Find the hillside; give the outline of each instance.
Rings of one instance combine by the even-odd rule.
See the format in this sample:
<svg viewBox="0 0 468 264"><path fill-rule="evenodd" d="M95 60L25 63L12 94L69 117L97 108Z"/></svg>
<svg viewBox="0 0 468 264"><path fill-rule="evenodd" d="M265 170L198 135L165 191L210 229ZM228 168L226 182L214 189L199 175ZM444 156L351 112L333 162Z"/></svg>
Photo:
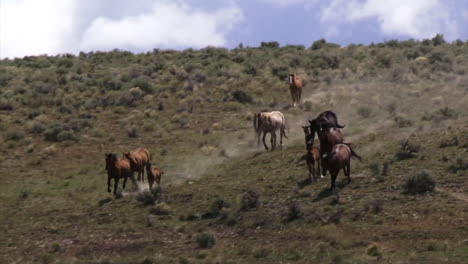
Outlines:
<svg viewBox="0 0 468 264"><path fill-rule="evenodd" d="M178 51L160 50L137 55L123 51L84 53L78 55L40 56L0 61L0 198L2 202L0 209L0 259L2 263L415 263L465 263L468 259L468 154L468 42L446 43L441 35L422 41L388 41L380 44L339 46L320 39L310 47L296 46L279 47L276 42L265 42L259 48L241 47L231 50L212 48ZM339 191L329 192L329 176L315 183L308 184L305 162L298 162L305 150L301 125L329 108L337 113L346 139L365 160L352 162L351 183L347 184L342 174L338 175ZM122 152L145 146L153 153L153 164L165 170L160 189L155 189L156 205L146 205L155 198L147 192L133 192L130 182L120 198L107 193L104 152ZM252 114L263 109L283 111L288 122L290 135L283 149L269 152L255 146L252 125ZM436 183L436 191L415 195L404 194L407 178L426 172ZM286 79L288 72L296 72L306 80L302 105L293 109ZM406 140L416 152L410 153L401 146ZM212 248L203 249L212 239L216 242Z"/></svg>

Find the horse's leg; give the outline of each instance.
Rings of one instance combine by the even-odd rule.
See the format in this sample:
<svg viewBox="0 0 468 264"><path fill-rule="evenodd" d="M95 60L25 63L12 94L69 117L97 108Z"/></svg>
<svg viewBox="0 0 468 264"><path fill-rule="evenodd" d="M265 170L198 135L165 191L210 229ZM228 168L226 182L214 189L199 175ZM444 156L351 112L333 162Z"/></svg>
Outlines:
<svg viewBox="0 0 468 264"><path fill-rule="evenodd" d="M117 178L114 178L115 183L114 188L114 195L115 195L117 190L119 179L120 178L115 177Z"/></svg>
<svg viewBox="0 0 468 264"><path fill-rule="evenodd" d="M332 171L334 172L330 171L331 177L331 188L329 189L333 190L335 188L335 184L337 176L339 171L338 172L334 171Z"/></svg>
<svg viewBox="0 0 468 264"><path fill-rule="evenodd" d="M350 161L348 161L348 163L345 167L346 171L345 169L346 176L348 177L348 183L352 182L351 181L350 174Z"/></svg>
<svg viewBox="0 0 468 264"><path fill-rule="evenodd" d="M266 144L265 139L267 133L265 132L264 131L262 139L265 149L268 150L268 148Z"/></svg>
<svg viewBox="0 0 468 264"><path fill-rule="evenodd" d="M290 91L293 103L293 106L295 106L295 95L294 88L290 88Z"/></svg>
<svg viewBox="0 0 468 264"><path fill-rule="evenodd" d="M271 141L271 148L273 151L276 147L276 133L274 129L270 134L271 134L270 143Z"/></svg>
<svg viewBox="0 0 468 264"><path fill-rule="evenodd" d="M139 189L138 188L137 182L135 178L134 173L135 172L132 171L128 172L128 176L129 176L133 184L135 189Z"/></svg>
<svg viewBox="0 0 468 264"><path fill-rule="evenodd" d="M127 175L124 176L123 185L123 189L125 189L126 184L128 177Z"/></svg>
<svg viewBox="0 0 468 264"><path fill-rule="evenodd" d="M302 103L301 102L301 98L302 88L298 88L298 97L297 101L298 99L298 104Z"/></svg>
<svg viewBox="0 0 468 264"><path fill-rule="evenodd" d="M141 169L142 178L142 182L146 182L144 180L144 170L145 166L142 166Z"/></svg>
<svg viewBox="0 0 468 264"><path fill-rule="evenodd" d="M320 178L323 178L323 175L321 174L320 173L322 172L321 163L321 162L320 158L316 160L317 164L317 169L318 167L317 174L317 176L319 176L318 174L320 174L320 176Z"/></svg>
<svg viewBox="0 0 468 264"><path fill-rule="evenodd" d="M109 194L111 191L111 186L110 188L111 182L111 177L108 176L108 183L107 181L108 189Z"/></svg>

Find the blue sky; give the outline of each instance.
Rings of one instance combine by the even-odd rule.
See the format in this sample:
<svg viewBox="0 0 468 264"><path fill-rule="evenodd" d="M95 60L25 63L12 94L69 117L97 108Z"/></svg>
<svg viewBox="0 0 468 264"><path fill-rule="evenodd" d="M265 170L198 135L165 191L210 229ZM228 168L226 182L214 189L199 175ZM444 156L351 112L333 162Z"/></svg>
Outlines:
<svg viewBox="0 0 468 264"><path fill-rule="evenodd" d="M77 53L81 51L111 50L116 48L136 52L151 50L155 48L169 49L202 48L208 46L216 46L232 48L242 43L246 46L258 46L263 41L278 41L281 45L298 44L308 47L316 40L324 37L327 41L340 44L381 42L388 39L430 38L441 32L447 40L468 40L468 0L462 0L0 0L0 58L9 58L43 54Z"/></svg>

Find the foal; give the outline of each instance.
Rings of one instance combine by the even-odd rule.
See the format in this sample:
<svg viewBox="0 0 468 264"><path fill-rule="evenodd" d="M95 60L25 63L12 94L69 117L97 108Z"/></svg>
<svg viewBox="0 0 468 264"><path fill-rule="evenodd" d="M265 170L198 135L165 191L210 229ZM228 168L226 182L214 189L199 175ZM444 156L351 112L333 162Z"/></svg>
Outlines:
<svg viewBox="0 0 468 264"><path fill-rule="evenodd" d="M165 172L161 170L163 169L157 168L151 168L151 164L150 163L147 167L147 177L149 185L149 189L151 190L154 183L155 181L159 186L160 184L161 178L164 173Z"/></svg>
<svg viewBox="0 0 468 264"><path fill-rule="evenodd" d="M320 149L319 147L313 146L314 139L314 135L310 130L308 126L303 126L304 134L305 134L306 150L307 151L305 156L309 172L309 177L311 181L312 179L312 175L315 181L318 176L319 173L320 175L321 168L320 153ZM320 178L323 178L322 174Z"/></svg>

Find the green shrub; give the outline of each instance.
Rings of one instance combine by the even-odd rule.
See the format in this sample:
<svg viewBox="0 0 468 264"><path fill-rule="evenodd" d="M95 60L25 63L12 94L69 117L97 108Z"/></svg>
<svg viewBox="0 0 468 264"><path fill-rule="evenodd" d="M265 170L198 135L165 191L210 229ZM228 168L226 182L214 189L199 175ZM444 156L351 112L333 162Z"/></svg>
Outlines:
<svg viewBox="0 0 468 264"><path fill-rule="evenodd" d="M7 131L5 136L7 140L18 141L22 140L25 136L23 132L21 131L13 130Z"/></svg>
<svg viewBox="0 0 468 264"><path fill-rule="evenodd" d="M457 173L459 171L464 171L468 170L468 160L464 160L461 158L457 158L453 164L449 166L449 170L454 173Z"/></svg>
<svg viewBox="0 0 468 264"><path fill-rule="evenodd" d="M200 248L207 249L214 247L215 243L215 239L213 235L212 234L207 232L203 232L198 235L196 239L197 241L197 243Z"/></svg>
<svg viewBox="0 0 468 264"><path fill-rule="evenodd" d="M370 107L366 106L360 106L357 110L357 114L363 118L367 118L371 116L372 112L372 109Z"/></svg>
<svg viewBox="0 0 468 264"><path fill-rule="evenodd" d="M238 208L242 211L248 211L254 209L256 209L259 205L259 198L260 196L257 191L250 190L241 195L240 200L240 208Z"/></svg>
<svg viewBox="0 0 468 264"><path fill-rule="evenodd" d="M136 195L135 199L139 202L144 206L152 205L154 204L156 200L154 196L150 191L146 190L141 192L140 192Z"/></svg>
<svg viewBox="0 0 468 264"><path fill-rule="evenodd" d="M248 94L243 91L239 90L234 90L236 91L232 92L232 96L234 100L240 103L253 103L253 98Z"/></svg>
<svg viewBox="0 0 468 264"><path fill-rule="evenodd" d="M435 191L434 190L436 184L433 178L426 172L422 172L418 174L408 177L404 186L403 185L406 194L410 194L412 195Z"/></svg>
<svg viewBox="0 0 468 264"><path fill-rule="evenodd" d="M403 160L407 159L414 158L421 148L420 145L412 144L408 140L400 142L400 148L395 154L395 158L398 160Z"/></svg>
<svg viewBox="0 0 468 264"><path fill-rule="evenodd" d="M302 209L298 203L296 202L292 202L287 208L287 210L284 216L284 221L287 222L302 218L304 215L304 213Z"/></svg>

